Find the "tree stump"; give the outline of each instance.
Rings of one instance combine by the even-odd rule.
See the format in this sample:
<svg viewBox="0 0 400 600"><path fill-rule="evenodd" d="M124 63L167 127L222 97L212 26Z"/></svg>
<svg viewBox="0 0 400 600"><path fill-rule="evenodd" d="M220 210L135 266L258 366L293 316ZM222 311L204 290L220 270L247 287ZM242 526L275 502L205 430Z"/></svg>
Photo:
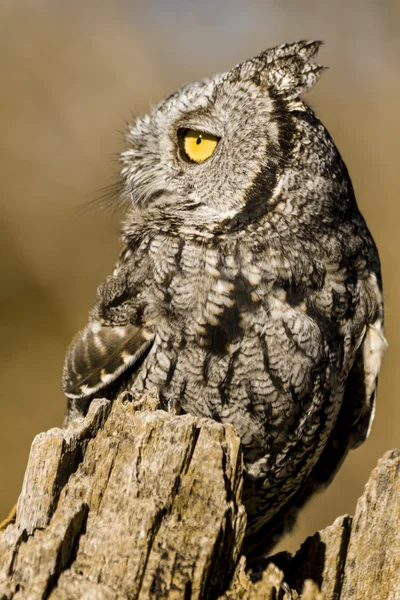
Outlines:
<svg viewBox="0 0 400 600"><path fill-rule="evenodd" d="M0 533L0 600L72 599L183 599L267 600L286 596L306 600L400 599L400 451L387 452L374 471L358 504L354 518L340 516L333 525L309 538L294 557L284 552L260 563L260 570L251 574L246 571L246 562L241 553L246 523L245 509L241 501L242 481L242 457L239 439L231 426L187 415L176 416L159 409L157 396L148 395L135 402L123 395L113 402L105 399L94 400L86 417L77 419L66 429L54 429L38 435L33 442L21 494L18 501L16 522Z"/></svg>

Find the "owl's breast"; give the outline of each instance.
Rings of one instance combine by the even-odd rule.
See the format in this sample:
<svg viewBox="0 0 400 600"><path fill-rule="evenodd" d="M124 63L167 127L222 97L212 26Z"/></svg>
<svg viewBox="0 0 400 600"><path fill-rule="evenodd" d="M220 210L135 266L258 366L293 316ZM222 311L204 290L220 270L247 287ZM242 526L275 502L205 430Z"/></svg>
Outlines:
<svg viewBox="0 0 400 600"><path fill-rule="evenodd" d="M179 268L169 273L166 267L159 269L163 274L156 283L157 288L152 297L157 305L158 321L155 342L139 373L136 386L158 387L166 404L178 405L186 412L233 423L242 439L248 461L253 462L268 455L272 460L289 445L317 428L322 412L329 413L331 389L334 385L334 366L330 359L334 344L331 330L328 338L324 323L308 313L305 299L289 293L269 277L265 277L256 263L236 262L235 258L209 248L201 251L186 244L180 249Z"/></svg>

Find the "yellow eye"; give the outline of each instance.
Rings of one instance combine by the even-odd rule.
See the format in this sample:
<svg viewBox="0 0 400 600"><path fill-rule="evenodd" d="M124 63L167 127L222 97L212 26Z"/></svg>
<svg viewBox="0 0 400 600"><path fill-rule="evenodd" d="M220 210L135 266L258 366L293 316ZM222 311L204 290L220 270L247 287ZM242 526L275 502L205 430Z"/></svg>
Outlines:
<svg viewBox="0 0 400 600"><path fill-rule="evenodd" d="M186 159L191 162L198 163L204 162L206 160L212 155L215 150L219 140L218 137L207 133L190 129L183 129L180 135L180 141L181 149Z"/></svg>

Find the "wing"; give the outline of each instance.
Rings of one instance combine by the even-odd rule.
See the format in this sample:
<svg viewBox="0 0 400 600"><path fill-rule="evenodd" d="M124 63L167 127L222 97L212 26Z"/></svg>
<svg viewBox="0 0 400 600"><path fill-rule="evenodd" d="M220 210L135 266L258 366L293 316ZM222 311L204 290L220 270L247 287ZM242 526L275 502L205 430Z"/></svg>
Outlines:
<svg viewBox="0 0 400 600"><path fill-rule="evenodd" d="M343 403L353 406L351 413L354 417L350 421L351 427L349 443L349 448L356 448L366 440L370 432L375 413L375 404L378 376L381 366L383 356L387 347L387 343L383 332L382 321L379 320L367 327L363 342L358 352L351 372L348 379Z"/></svg>
<svg viewBox="0 0 400 600"><path fill-rule="evenodd" d="M299 490L265 526L252 538L245 538L245 553L249 556L259 556L261 551L269 551L282 534L292 529L299 511L313 494L330 483L346 456L349 450L360 445L365 441L369 434L374 416L377 379L383 356L387 346L383 332L382 319L378 319L375 323L367 326L346 384L346 388L343 403L336 425L320 458L310 474Z"/></svg>
<svg viewBox="0 0 400 600"><path fill-rule="evenodd" d="M151 345L155 335L145 324L143 314L143 304L140 298L141 278L146 271L137 260L133 265L135 274L133 279L128 265L119 263L114 270L113 274L107 277L98 289L96 302L91 312L88 325L75 336L68 350L64 365L62 380L62 390L69 399L83 399L91 396L117 379L127 369L136 363Z"/></svg>
<svg viewBox="0 0 400 600"><path fill-rule="evenodd" d="M368 438L375 413L375 404L378 374L387 344L383 331L382 320L380 319L374 323L367 326L365 332L363 340L358 350L351 370L347 380L342 407L337 422L326 447L311 475L314 483L315 488L326 485L331 481L350 449L360 446Z"/></svg>
<svg viewBox="0 0 400 600"><path fill-rule="evenodd" d="M128 368L136 363L152 343L154 336L150 331L130 324L112 327L103 325L99 321L93 320L75 336L68 350L64 365L62 380L62 390L68 398L75 399L88 397L113 382Z"/></svg>

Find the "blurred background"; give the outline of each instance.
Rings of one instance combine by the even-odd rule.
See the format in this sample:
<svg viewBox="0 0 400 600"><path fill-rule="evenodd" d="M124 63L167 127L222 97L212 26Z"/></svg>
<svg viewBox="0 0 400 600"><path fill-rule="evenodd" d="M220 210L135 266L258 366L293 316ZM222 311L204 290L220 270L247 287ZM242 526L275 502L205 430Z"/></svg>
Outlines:
<svg viewBox="0 0 400 600"><path fill-rule="evenodd" d="M65 350L76 331L84 325L98 285L111 270L119 253L118 231L120 214L92 201L102 195L102 190L118 179L117 155L123 148L124 124L184 83L231 68L236 63L274 45L303 38L325 40L319 60L330 68L307 98L333 136L350 170L360 207L378 244L382 260L386 302L386 327L390 347L380 380L377 415L370 439L349 456L332 486L313 500L304 511L295 532L284 539L279 548L294 550L307 535L331 523L338 515L352 512L371 470L384 451L400 445L400 385L396 366L400 359L400 237L399 233L400 81L400 5L397 0L340 0L332 3L315 0L202 0L146 0L2 0L0 7L0 192L0 519L5 517L19 493L32 439L37 433L62 424L65 402L59 388Z"/></svg>

